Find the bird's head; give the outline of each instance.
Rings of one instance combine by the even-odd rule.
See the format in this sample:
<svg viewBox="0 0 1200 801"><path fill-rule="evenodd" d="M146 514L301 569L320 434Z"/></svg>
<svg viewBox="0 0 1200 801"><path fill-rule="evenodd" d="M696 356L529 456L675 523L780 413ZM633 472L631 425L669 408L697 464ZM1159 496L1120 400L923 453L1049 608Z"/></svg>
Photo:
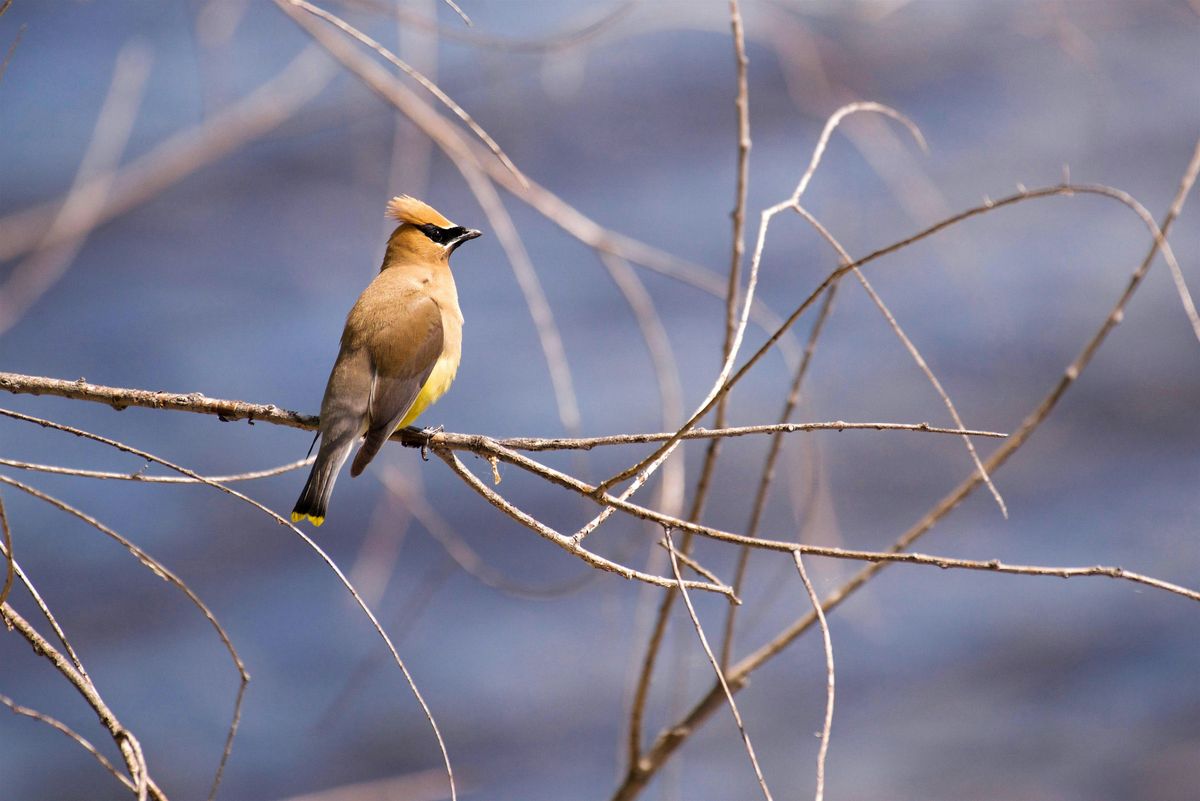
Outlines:
<svg viewBox="0 0 1200 801"><path fill-rule="evenodd" d="M387 215L401 223L393 233L388 244L388 258L385 262L385 266L394 259L444 261L462 243L481 235L481 231L457 226L427 204L407 195L399 195L388 203Z"/></svg>

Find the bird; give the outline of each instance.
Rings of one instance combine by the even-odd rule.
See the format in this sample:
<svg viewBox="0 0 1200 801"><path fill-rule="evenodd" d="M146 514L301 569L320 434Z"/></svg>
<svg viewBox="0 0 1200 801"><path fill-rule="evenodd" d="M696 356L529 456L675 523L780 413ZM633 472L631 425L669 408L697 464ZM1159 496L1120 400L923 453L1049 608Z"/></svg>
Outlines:
<svg viewBox="0 0 1200 801"><path fill-rule="evenodd" d="M460 363L463 319L448 258L460 245L481 235L481 231L456 225L426 203L407 195L396 196L387 204L387 216L399 222L388 241L380 272L360 295L347 316L339 352L331 372L321 404L318 431L320 446L309 476L290 516L294 523L307 519L316 527L323 524L336 478L355 443L364 438L350 468L351 477L359 475L395 430L409 425L450 388Z"/></svg>

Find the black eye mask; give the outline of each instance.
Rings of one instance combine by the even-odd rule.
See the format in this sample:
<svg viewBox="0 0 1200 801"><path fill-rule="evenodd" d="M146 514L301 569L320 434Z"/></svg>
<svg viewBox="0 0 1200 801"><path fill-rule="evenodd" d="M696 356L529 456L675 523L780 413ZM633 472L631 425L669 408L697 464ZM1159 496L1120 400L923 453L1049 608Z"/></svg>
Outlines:
<svg viewBox="0 0 1200 801"><path fill-rule="evenodd" d="M442 228L433 224L418 225L418 229L432 241L440 245L445 245L463 236L468 230L462 227Z"/></svg>

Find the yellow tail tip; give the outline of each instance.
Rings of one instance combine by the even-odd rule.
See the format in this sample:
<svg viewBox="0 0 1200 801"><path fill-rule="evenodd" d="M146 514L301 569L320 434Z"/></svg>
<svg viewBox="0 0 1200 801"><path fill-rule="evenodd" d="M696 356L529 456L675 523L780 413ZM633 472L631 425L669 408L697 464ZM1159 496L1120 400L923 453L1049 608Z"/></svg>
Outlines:
<svg viewBox="0 0 1200 801"><path fill-rule="evenodd" d="M319 527L322 525L325 519L324 516L313 516L313 515L296 512L292 512L291 519L294 523L300 522L307 518L314 526Z"/></svg>

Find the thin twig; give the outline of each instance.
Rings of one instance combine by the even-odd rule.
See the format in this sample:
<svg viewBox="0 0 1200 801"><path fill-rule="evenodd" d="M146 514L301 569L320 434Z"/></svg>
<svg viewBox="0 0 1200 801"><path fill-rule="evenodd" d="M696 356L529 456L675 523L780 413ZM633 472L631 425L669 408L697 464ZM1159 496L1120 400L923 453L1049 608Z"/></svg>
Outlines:
<svg viewBox="0 0 1200 801"><path fill-rule="evenodd" d="M98 175L79 188L84 193L105 195L106 199L90 219L76 218L71 225L63 224L53 234L50 229L66 197L38 204L0 219L0 262L14 259L39 247L53 247L87 234L93 227L104 224L147 201L206 165L213 163L275 129L324 89L336 71L318 45L310 45L295 57L275 76L242 98L213 114L200 124L172 135L142 155L130 160L113 175ZM112 187L106 192L99 192L101 187Z"/></svg>
<svg viewBox="0 0 1200 801"><path fill-rule="evenodd" d="M1150 225L1153 241L1148 253L1133 273L1126 287L1098 329L1052 389L1025 419L1020 427L984 464L993 473L1018 449L1049 415L1068 388L1076 381L1113 328L1123 319L1125 307L1143 280L1156 255L1161 252L1165 259L1174 259L1165 237L1181 210L1200 172L1200 144L1199 140L1181 178L1178 190L1161 226ZM636 796L650 779L693 732L721 706L722 688L714 683L705 696L681 719L663 729L613 795L613 801L628 801ZM811 614L794 622L757 650L729 669L727 675L731 688L739 689L753 671L785 649L816 622L816 614ZM896 553L906 550L980 485L981 480L977 471L963 481L895 542L891 550ZM963 212L915 235L871 254L866 260L873 259L930 235L961 220L984 213L1001 204L1006 205L1030 198L1066 194L1074 187L1068 185L1031 192L1023 189L1015 196ZM890 562L882 561L864 568L825 599L822 609L829 612L874 577ZM1098 574L1129 579L1118 567ZM1116 190L1090 187L1088 191L1113 197ZM834 271L839 276L846 271Z"/></svg>
<svg viewBox="0 0 1200 801"><path fill-rule="evenodd" d="M452 801L456 801L456 791L452 769L446 747L439 728L425 700L391 640L372 611L338 565L312 538L270 509L242 493L223 484L209 480L190 470L132 446L73 427L0 408L0 415L36 424L95 441L159 464L203 483L252 506L295 534L325 564L351 596L368 621L385 644L431 727L440 750L450 787Z"/></svg>
<svg viewBox="0 0 1200 801"><path fill-rule="evenodd" d="M724 331L721 354L722 365L731 360L738 333L737 303L740 289L741 266L745 249L745 220L749 175L749 157L751 146L749 111L748 66L744 29L738 0L729 0L730 24L735 57L737 130L735 199L732 214L732 251L726 289ZM689 519L698 521L702 514L718 459L721 439L712 439L708 443L693 497ZM727 421L729 397L727 393L717 404L714 419L714 428L724 428ZM679 550L686 554L690 548L690 542L686 533Z"/></svg>
<svg viewBox="0 0 1200 801"><path fill-rule="evenodd" d="M456 102L451 98L435 83L401 59L377 41L334 14L304 0L275 0L276 4L287 15L295 21L297 14L290 6L314 16L333 26L374 51L414 80L437 99L475 133L494 155L517 180L527 186L528 181L494 139Z"/></svg>
<svg viewBox="0 0 1200 801"><path fill-rule="evenodd" d="M800 553L796 550L793 554L795 564L818 621L822 634L824 651L826 662L826 689L827 697L817 761L815 801L823 801L825 784L825 767L830 737L835 696L835 669L832 644L829 628L822 605L808 576Z"/></svg>
<svg viewBox="0 0 1200 801"><path fill-rule="evenodd" d="M816 346L830 314L838 287L835 283L826 294L811 331L799 366L796 371L786 401L779 417L780 425L787 425L800 399L800 391L815 352ZM761 471L746 531L747 536L757 536L782 447L785 430L773 434ZM731 606L727 611L722 643L721 662L723 669L728 666L732 653L736 620L739 607ZM752 549L744 547L740 550L732 584L735 593L741 593Z"/></svg>
<svg viewBox="0 0 1200 801"><path fill-rule="evenodd" d="M18 704L10 697L0 694L0 704L5 706L16 715L27 717L45 724L65 735L93 756L101 766L128 789L137 793L137 788L131 780L127 777L90 742L65 724L55 718L28 707Z"/></svg>
<svg viewBox="0 0 1200 801"><path fill-rule="evenodd" d="M229 759L240 721L244 697L250 678L244 663L227 632L207 605L191 588L185 581L134 543L90 515L57 498L0 473L0 481L77 518L119 544L154 575L175 587L192 603L213 628L219 639L229 654L239 678L239 685L235 698L234 708L225 743L210 792L209 798L214 798ZM85 677L82 667L71 651L76 666Z"/></svg>
<svg viewBox="0 0 1200 801"><path fill-rule="evenodd" d="M62 627L38 590L6 547L5 554L13 568L16 577L24 586L37 607L51 627L71 662L82 677L90 683L91 679Z"/></svg>
<svg viewBox="0 0 1200 801"><path fill-rule="evenodd" d="M669 529L664 532L665 541L671 558L672 569L682 598L704 651L715 672L718 681L724 689L727 702L744 744L745 749L752 766L762 793L767 801L773 801L772 797L755 754L751 741L744 725L732 693L725 679L724 674L708 642L680 573L678 560Z"/></svg>
<svg viewBox="0 0 1200 801"><path fill-rule="evenodd" d="M36 654L45 658L73 685L93 710L120 750L133 785L137 787L139 799L147 794L153 795L158 801L166 801L166 797L151 780L137 738L120 723L90 680L80 674L68 660L9 604L0 605L0 617L10 629L15 629L30 645Z"/></svg>
<svg viewBox="0 0 1200 801"><path fill-rule="evenodd" d="M162 476L148 475L140 471L125 473L98 471L26 462L4 458L0 458L0 465L30 471L106 480L121 480L145 483L201 484L206 482L181 476ZM315 458L314 455L282 465L262 470L221 476L206 476L207 481L224 483L228 483L272 477L299 469L312 463Z"/></svg>
<svg viewBox="0 0 1200 801"><path fill-rule="evenodd" d="M0 606L7 601L15 579L15 564L12 539L10 527L2 497L0 497L0 532L3 538L3 555L5 562L5 577L2 588L0 588Z"/></svg>
<svg viewBox="0 0 1200 801"><path fill-rule="evenodd" d="M860 269L856 267L852 272L878 309L893 332L908 352L946 407L957 427L961 429L965 427L954 403L915 345L907 335L883 300ZM1004 518L1008 518L1008 511L1003 498L985 469L970 438L964 435L963 439L970 458L979 472ZM854 261L838 240L810 213L797 203L794 208L804 219L810 223L838 254L842 264L848 264Z"/></svg>
<svg viewBox="0 0 1200 801"><path fill-rule="evenodd" d="M135 40L122 47L116 59L108 91L96 120L92 136L80 161L73 183L43 240L29 256L13 267L0 287L0 333L10 329L37 300L65 274L92 230L110 192L115 168L125 150L140 106L152 63L151 53L145 43ZM67 231L76 231L76 236L64 236Z"/></svg>
<svg viewBox="0 0 1200 801"><path fill-rule="evenodd" d="M609 560L585 549L571 538L556 531L509 502L479 479L464 466L454 453L443 448L433 447L432 451L474 490L495 507L519 523L597 568L620 575L624 578L637 580L662 587L674 588L676 584L668 579L639 571ZM686 585L692 588L718 593L734 600L730 588L722 584L688 581Z"/></svg>
<svg viewBox="0 0 1200 801"><path fill-rule="evenodd" d="M421 525L458 567L484 585L509 595L527 599L543 599L561 596L583 587L601 573L587 570L582 576L569 579L557 585L538 587L511 579L501 571L489 565L454 529L451 525L423 495L410 487L400 471L389 466L379 473L379 479L385 487ZM720 581L714 577L707 576L714 584Z"/></svg>
<svg viewBox="0 0 1200 801"><path fill-rule="evenodd" d="M675 556L678 561L698 574L706 578L715 583L719 583L720 579L711 571L704 567L691 557L675 551ZM659 540L656 545L665 550L669 550L665 540Z"/></svg>
<svg viewBox="0 0 1200 801"><path fill-rule="evenodd" d="M255 404L242 401L208 398L200 393L175 393L90 384L83 379L72 381L0 371L0 389L15 394L48 395L105 404L119 410L134 407L180 411L215 416L224 422L245 420L251 423L260 422L305 430L316 430L319 418L267 404ZM715 430L694 428L681 435L676 431L575 438L549 438L517 437L494 440L502 446L522 451L546 451L643 444L667 441L673 438L698 439L826 430L888 430L998 438L1008 436L1003 432L935 427L926 422L910 424L877 422L826 421L809 423L786 423L733 427ZM410 446L430 445L486 453L486 448L479 450L479 435L439 432L430 437L414 429L399 429L391 438ZM201 477L200 484L224 479ZM155 477L143 477L130 480L154 481ZM232 477L258 477L252 473Z"/></svg>

